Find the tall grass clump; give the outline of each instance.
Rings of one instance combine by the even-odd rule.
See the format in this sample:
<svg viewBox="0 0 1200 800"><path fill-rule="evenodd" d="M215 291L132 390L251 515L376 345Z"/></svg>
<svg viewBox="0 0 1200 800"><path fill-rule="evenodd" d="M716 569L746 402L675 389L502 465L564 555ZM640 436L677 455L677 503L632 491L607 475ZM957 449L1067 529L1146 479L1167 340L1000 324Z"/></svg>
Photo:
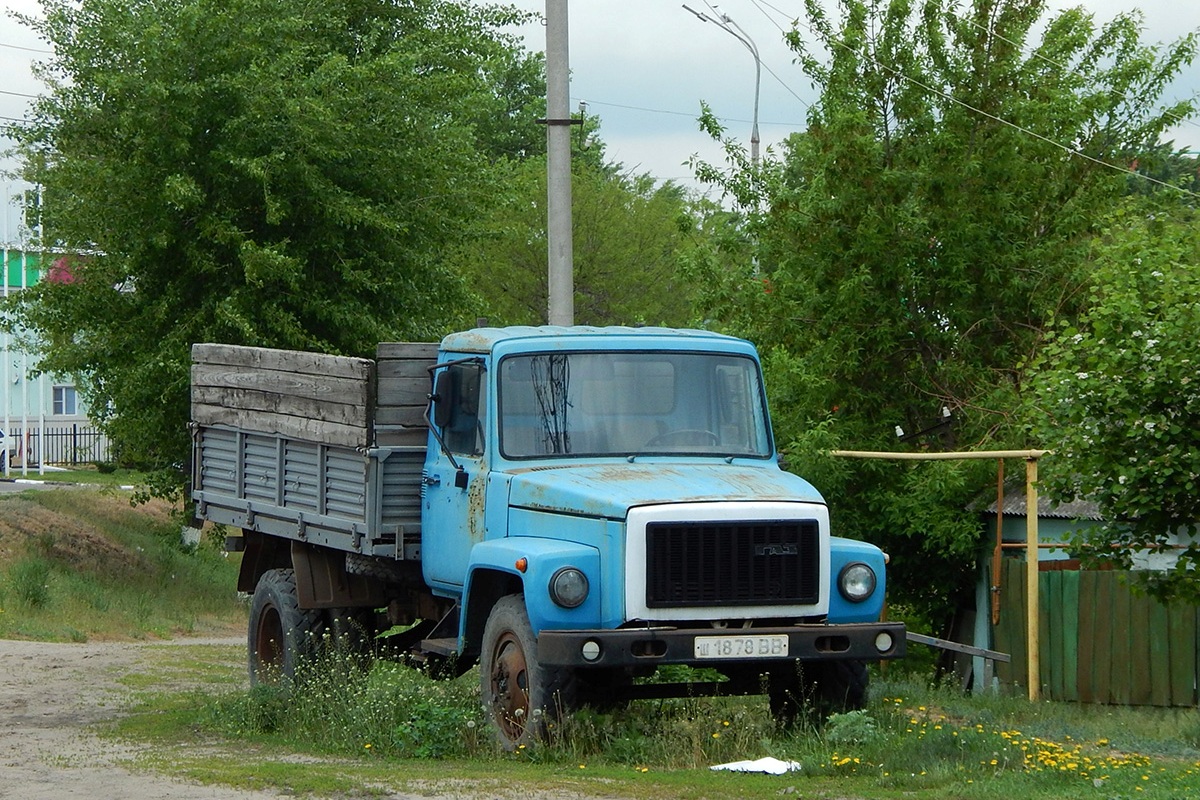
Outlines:
<svg viewBox="0 0 1200 800"><path fill-rule="evenodd" d="M405 758L439 758L477 755L488 740L484 731L477 676L467 676L447 681L433 680L420 671L384 659L365 659L351 650L338 646L326 635L316 658L302 663L295 677L274 686L256 686L245 694L217 697L210 706L206 722L222 735L285 742L302 750Z"/></svg>
<svg viewBox="0 0 1200 800"><path fill-rule="evenodd" d="M27 609L43 609L50 603L50 588L51 564L42 556L27 556L11 565L7 572L8 595Z"/></svg>

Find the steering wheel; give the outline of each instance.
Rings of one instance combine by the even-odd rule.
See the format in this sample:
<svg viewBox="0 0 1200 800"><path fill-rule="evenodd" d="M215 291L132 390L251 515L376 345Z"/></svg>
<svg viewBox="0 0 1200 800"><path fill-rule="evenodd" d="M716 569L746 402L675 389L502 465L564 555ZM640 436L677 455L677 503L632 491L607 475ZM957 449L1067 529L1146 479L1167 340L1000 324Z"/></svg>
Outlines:
<svg viewBox="0 0 1200 800"><path fill-rule="evenodd" d="M644 447L649 448L663 444L671 443L683 445L691 445L704 444L705 442L696 440L707 438L711 444L716 445L720 440L718 435L711 431L703 429L679 429L666 432L653 437L645 443Z"/></svg>

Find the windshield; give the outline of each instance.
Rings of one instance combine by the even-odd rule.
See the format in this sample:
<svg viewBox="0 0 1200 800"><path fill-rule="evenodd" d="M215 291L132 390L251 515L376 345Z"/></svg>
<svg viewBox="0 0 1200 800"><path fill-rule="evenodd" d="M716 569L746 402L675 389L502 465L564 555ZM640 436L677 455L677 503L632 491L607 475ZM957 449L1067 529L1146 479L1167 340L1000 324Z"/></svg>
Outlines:
<svg viewBox="0 0 1200 800"><path fill-rule="evenodd" d="M672 454L768 457L771 453L758 366L752 358L708 353L601 352L513 355L501 361L499 375L500 449L507 458Z"/></svg>

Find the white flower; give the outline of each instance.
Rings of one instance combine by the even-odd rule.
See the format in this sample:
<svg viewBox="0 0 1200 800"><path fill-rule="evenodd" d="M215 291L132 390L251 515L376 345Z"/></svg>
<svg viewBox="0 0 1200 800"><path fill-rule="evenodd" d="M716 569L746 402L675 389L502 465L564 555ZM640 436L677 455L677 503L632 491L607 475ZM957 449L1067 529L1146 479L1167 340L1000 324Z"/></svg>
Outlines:
<svg viewBox="0 0 1200 800"><path fill-rule="evenodd" d="M1087 380L1089 377L1089 373L1085 372L1078 372L1075 377L1079 380Z"/></svg>

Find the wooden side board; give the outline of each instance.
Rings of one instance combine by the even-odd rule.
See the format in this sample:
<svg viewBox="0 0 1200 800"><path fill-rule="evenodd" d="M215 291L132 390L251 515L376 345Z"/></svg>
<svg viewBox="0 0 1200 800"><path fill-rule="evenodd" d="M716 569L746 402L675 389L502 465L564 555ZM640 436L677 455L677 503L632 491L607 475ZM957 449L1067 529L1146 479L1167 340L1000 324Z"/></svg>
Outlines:
<svg viewBox="0 0 1200 800"><path fill-rule="evenodd" d="M192 350L192 420L203 425L219 424L346 447L367 447L372 443L376 380L373 360L285 350L213 344L195 344Z"/></svg>
<svg viewBox="0 0 1200 800"><path fill-rule="evenodd" d="M381 446L398 445L422 445L426 444L427 428L424 419L431 383L429 369L436 361L438 345L430 343L380 343L377 348L377 400L375 424L376 443Z"/></svg>
<svg viewBox="0 0 1200 800"><path fill-rule="evenodd" d="M265 348L215 344L195 344L192 350L192 420L202 425L226 425L248 430L349 447L425 444L426 428L423 418L430 385L429 367L436 361L437 345L422 343L380 343L376 360Z"/></svg>

